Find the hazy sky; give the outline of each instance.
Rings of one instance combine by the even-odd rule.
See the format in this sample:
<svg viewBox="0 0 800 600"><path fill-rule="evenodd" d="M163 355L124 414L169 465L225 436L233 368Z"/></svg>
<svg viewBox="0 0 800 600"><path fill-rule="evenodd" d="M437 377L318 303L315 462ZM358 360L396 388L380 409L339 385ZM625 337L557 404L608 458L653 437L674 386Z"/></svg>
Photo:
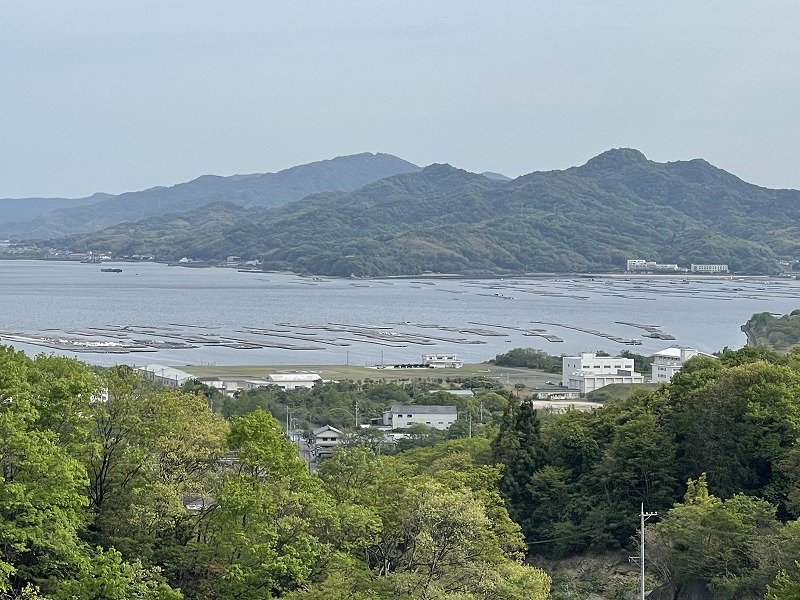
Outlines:
<svg viewBox="0 0 800 600"><path fill-rule="evenodd" d="M492 170L511 176L576 165L611 147L636 147L658 162L701 157L751 182L770 187L800 187L800 3L796 0L525 0L521 1L261 0L72 0L66 1L0 0L0 197L88 195L96 191L116 193L187 181L200 175L275 171L299 164L365 151L391 153L420 165L442 162L477 172Z"/></svg>

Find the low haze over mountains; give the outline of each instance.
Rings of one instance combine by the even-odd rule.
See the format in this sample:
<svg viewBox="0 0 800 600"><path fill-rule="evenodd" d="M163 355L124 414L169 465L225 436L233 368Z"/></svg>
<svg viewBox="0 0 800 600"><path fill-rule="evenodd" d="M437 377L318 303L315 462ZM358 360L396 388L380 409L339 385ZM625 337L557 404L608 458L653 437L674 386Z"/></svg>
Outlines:
<svg viewBox="0 0 800 600"><path fill-rule="evenodd" d="M116 196L97 194L89 198L75 200L47 199L0 200L0 237L21 239L48 238L96 230L128 221L134 221L171 212L188 211L213 202L225 201L248 207L273 207L322 191L349 191L392 174L419 171L419 167L392 155L364 153L298 166L275 173L240 175L225 177L206 175L189 182L169 187L155 187L147 190L122 194ZM45 206L52 206L51 212L40 209Z"/></svg>
<svg viewBox="0 0 800 600"><path fill-rule="evenodd" d="M147 254L166 261L184 257L214 261L233 255L263 261L265 268L344 276L415 275L426 271L470 274L618 270L632 257L687 266L691 263L726 263L735 271L773 272L779 258L793 259L800 251L800 191L760 189L702 160L656 163L631 148L604 152L583 165L562 171L536 172L512 180L490 173L474 174L445 165L432 165L422 169L389 155L356 155L290 169L277 174L224 178L204 177L184 185L116 196L93 206L52 213L64 218L61 231L74 227L93 210L113 206L116 220L127 223L93 233L58 239L51 244L76 250L110 251L117 255ZM156 217L131 223L147 213ZM36 222L46 227L42 216Z"/></svg>

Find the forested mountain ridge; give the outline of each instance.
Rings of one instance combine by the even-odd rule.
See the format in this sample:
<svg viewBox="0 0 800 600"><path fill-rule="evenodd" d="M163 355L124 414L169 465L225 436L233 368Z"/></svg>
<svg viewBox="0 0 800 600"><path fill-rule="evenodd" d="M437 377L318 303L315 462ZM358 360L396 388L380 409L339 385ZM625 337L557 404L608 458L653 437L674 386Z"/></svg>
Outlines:
<svg viewBox="0 0 800 600"><path fill-rule="evenodd" d="M431 165L418 172L393 175L348 193L320 193L274 209L252 209L237 216L230 227L212 234L204 225L192 235L173 235L173 224L185 221L185 215L124 226L95 234L58 240L58 244L76 249L109 251L119 254L154 254L158 259L173 260L182 256L211 260L233 255L263 260L265 267L326 275L357 276L413 275L427 271L472 274L496 274L541 271L599 271L623 269L627 258L644 258L664 263L726 263L734 271L773 272L777 256L793 257L800 249L800 191L762 189L700 160L669 163L652 162L634 149L615 149L602 154L583 165L562 171L537 172L509 181L496 180L444 165ZM190 218L203 223L203 208Z"/></svg>
<svg viewBox="0 0 800 600"><path fill-rule="evenodd" d="M14 203L18 222L0 224L0 238L26 239L49 238L98 230L124 222L133 222L167 213L189 211L210 203L227 202L247 207L274 207L321 191L352 191L369 183L397 173L418 171L419 167L397 157L387 154L361 153L297 166L274 173L223 176L205 175L188 182L168 187L159 186L142 191L124 193L116 196L96 195L99 199L85 206L90 199L73 200L75 207L63 208L42 214L30 214L25 222L22 211L26 200L2 200L0 203ZM36 200L29 199L30 211L34 210Z"/></svg>
<svg viewBox="0 0 800 600"><path fill-rule="evenodd" d="M28 198L14 199L10 198L0 199L0 227L4 227L8 223L33 219L41 215L61 209L72 209L99 202L113 196L109 194L96 193L89 197L75 199L61 198Z"/></svg>

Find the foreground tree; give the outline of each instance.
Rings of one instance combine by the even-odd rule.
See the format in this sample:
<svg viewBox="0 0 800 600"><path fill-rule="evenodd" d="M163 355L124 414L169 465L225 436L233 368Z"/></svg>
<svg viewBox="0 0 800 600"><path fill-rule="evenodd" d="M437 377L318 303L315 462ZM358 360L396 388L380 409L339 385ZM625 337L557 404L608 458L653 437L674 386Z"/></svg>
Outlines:
<svg viewBox="0 0 800 600"><path fill-rule="evenodd" d="M499 483L499 490L505 501L512 519L521 525L526 532L531 530L529 519L531 504L531 497L529 487L533 474L546 463L545 448L541 438L541 425L536 411L529 402L522 402L509 400L498 434L491 442L492 456L495 463L503 464L503 473Z"/></svg>
<svg viewBox="0 0 800 600"><path fill-rule="evenodd" d="M216 483L218 461L226 453L228 425L221 419L211 413L203 397L154 386L141 380L128 367L118 367L102 374L101 378L106 394L105 398L92 403L93 426L89 439L87 466L90 478L89 492L94 518L88 539L92 543L115 547L127 558L162 563L174 558L193 535L197 514L185 508L185 504L209 501Z"/></svg>
<svg viewBox="0 0 800 600"><path fill-rule="evenodd" d="M258 410L236 420L231 427L228 443L237 456L215 494L215 503L205 510L198 524L197 538L189 544L190 556L179 576L183 587L195 597L268 599L297 587L307 580L329 550L321 533L332 528L334 513L331 499L323 490L319 481L309 472L306 464L298 458L296 446L286 440L276 420L263 411Z"/></svg>
<svg viewBox="0 0 800 600"><path fill-rule="evenodd" d="M800 563L795 562L792 568L788 570L781 571L774 581L768 586L765 600L795 600L800 597Z"/></svg>
<svg viewBox="0 0 800 600"><path fill-rule="evenodd" d="M32 402L35 386L31 381L34 368L31 361L21 353L0 346L0 591L21 590L27 583L43 581L78 561L80 550L77 535L86 523L84 491L87 483L84 468L59 442L59 435L42 425L43 418Z"/></svg>
<svg viewBox="0 0 800 600"><path fill-rule="evenodd" d="M698 583L712 590L720 599L757 598L762 596L767 585L774 577L784 558L780 544L781 524L776 520L774 507L760 499L741 495L724 500L709 494L705 473L696 480L689 480L684 501L669 511L661 522L648 528L648 542L666 579L679 590Z"/></svg>
<svg viewBox="0 0 800 600"><path fill-rule="evenodd" d="M549 590L549 577L540 570L519 564L524 546L518 526L510 520L498 491L499 470L495 465L481 464L481 457L488 461L490 452L486 440L464 439L445 442L432 447L416 448L396 457L379 457L364 447L343 450L321 466L321 477L335 498L359 508L363 517L373 515L379 519L379 526L372 535L363 535L349 544L349 588L355 596L367 598L376 593L381 597L461 599L484 598L545 598ZM327 581L308 589L313 593L330 588Z"/></svg>

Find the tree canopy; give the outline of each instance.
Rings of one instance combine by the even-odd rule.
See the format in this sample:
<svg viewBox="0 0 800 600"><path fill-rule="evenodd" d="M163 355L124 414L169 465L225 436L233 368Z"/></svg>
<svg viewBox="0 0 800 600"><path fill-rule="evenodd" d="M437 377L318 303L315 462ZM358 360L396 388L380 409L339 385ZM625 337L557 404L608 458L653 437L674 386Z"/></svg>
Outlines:
<svg viewBox="0 0 800 600"><path fill-rule="evenodd" d="M138 598L150 600L261 598L386 598L459 600L547 598L553 582L536 564L542 560L613 550L635 551L640 507L659 513L647 526L648 574L674 591L703 589L715 599L790 598L800 580L795 562L800 550L800 362L758 348L693 358L667 385L643 389L594 411L539 414L527 399L508 390L474 387L475 398L451 397L463 414L473 414L473 431L453 426L448 432L408 431L410 442L390 450L375 429L357 436L346 426L346 442L312 473L283 428L286 405L310 425L313 412L351 405L356 398L368 413L394 402L433 403L444 397L427 383L397 386L380 382L343 382L290 393L273 389L229 399L212 412L203 388L194 385L182 391L152 385L126 366L93 370L72 359L25 355L0 346L0 595L9 598ZM483 426L477 420L480 402L489 413ZM562 588L551 588L556 599L565 596Z"/></svg>

